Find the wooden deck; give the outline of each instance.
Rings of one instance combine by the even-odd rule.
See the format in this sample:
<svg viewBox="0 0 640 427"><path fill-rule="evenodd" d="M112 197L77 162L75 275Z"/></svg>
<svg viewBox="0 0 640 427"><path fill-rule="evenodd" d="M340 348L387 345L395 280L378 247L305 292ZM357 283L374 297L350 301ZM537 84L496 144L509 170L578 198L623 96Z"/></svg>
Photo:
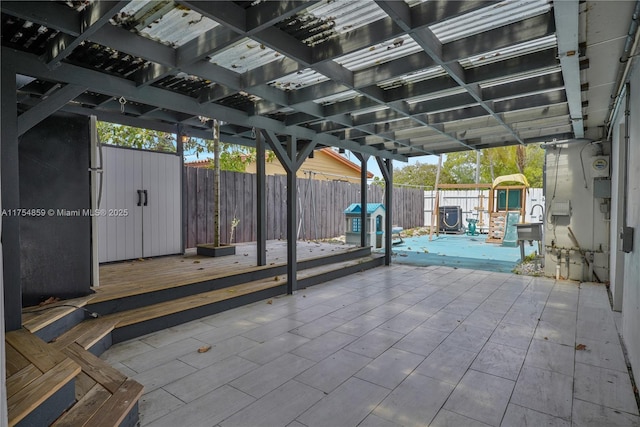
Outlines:
<svg viewBox="0 0 640 427"><path fill-rule="evenodd" d="M96 425L134 425L137 421L137 402L142 392L142 387L97 357L112 344L220 311L286 293L286 242L274 241L267 245L267 266L256 266L256 245L236 245L236 255L216 258L199 256L193 251L184 255L135 260L100 266L101 285L94 288L95 293L84 297L56 302L43 306L23 309L23 330L7 334L7 380L11 425L19 424L23 419L28 424L35 419L40 423L51 410L68 411L49 415L46 425L54 421L56 426ZM298 278L299 287L306 287L382 264L382 256L371 253L369 248L306 242L298 242Z"/></svg>
<svg viewBox="0 0 640 427"><path fill-rule="evenodd" d="M135 291L144 288L161 288L169 286L176 287L183 283L220 277L233 272L257 270L279 264L287 264L287 241L268 241L267 246L267 265L263 267L256 266L256 250L255 243L236 244L236 255L215 258L197 255L194 249L190 250L184 255L162 257L101 265L100 270L100 286L94 289L98 295L92 300L95 302L113 293L121 293L127 290ZM299 241L297 247L297 258L299 262L308 259L346 252L354 248L353 246Z"/></svg>
<svg viewBox="0 0 640 427"><path fill-rule="evenodd" d="M195 283L221 279L233 275L262 271L277 265L287 265L287 241L267 241L267 266L256 266L256 250L255 243L237 244L235 255L215 258L197 255L194 248L183 255L148 258L100 265L100 286L92 288L96 293L87 296L58 302L50 305L48 310L42 311L40 307L28 307L23 310L23 327L34 333L66 316L80 307L165 290L175 289ZM356 248L352 246L300 241L297 247L297 256L298 262L335 254L348 253Z"/></svg>

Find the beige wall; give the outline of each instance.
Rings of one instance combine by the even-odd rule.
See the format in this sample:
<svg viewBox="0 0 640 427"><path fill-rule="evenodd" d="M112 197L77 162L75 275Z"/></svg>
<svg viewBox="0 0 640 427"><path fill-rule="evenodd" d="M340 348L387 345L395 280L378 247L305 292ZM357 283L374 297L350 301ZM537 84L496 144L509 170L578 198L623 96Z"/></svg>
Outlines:
<svg viewBox="0 0 640 427"><path fill-rule="evenodd" d="M297 173L298 178L308 178L310 175L304 171L314 171L313 179L335 181L346 181L356 183L360 183L360 172L334 158L319 149L314 152L314 158L307 158L300 168ZM277 159L266 162L266 175L286 175L286 172ZM253 162L246 166L245 172L249 173L256 173L256 164Z"/></svg>

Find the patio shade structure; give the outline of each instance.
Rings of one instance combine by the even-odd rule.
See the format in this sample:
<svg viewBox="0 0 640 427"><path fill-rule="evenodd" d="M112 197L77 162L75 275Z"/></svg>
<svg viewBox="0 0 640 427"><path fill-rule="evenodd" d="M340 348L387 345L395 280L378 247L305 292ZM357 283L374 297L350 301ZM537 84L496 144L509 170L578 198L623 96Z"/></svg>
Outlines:
<svg viewBox="0 0 640 427"><path fill-rule="evenodd" d="M277 134L391 159L403 160L407 157L542 141L557 138L582 137L591 117L583 114L582 91L589 91L580 77L580 69L589 65L578 42L578 1L550 3L544 0L517 2L463 1L265 1L208 2L160 1L2 2L3 61L17 74L18 135L58 109L97 117L101 120L173 132L179 123L187 136L207 136L199 115L224 121L221 131L224 141L255 146L254 127Z"/></svg>
<svg viewBox="0 0 640 427"><path fill-rule="evenodd" d="M57 111L96 117L104 121L197 137L209 137L210 131L200 118L220 120L220 137L226 142L256 147L256 135L260 135L278 155L291 176L299 162L313 150L328 146L352 151L364 162L374 155L388 187L392 187L392 160L406 161L411 157L552 140L584 137L585 129L603 124L607 118L601 108L590 111L590 88L582 71L589 67L584 40L579 40L579 1L549 2L545 0L515 1L346 1L80 1L66 2L2 1L2 201L5 208L19 208L18 151L17 138ZM20 283L19 247L16 218L4 218L5 283ZM295 250L289 250L289 262L295 266ZM391 191L385 197L385 204L392 206ZM389 230L393 219L389 214L386 225ZM295 186L295 177L290 177L289 186Z"/></svg>

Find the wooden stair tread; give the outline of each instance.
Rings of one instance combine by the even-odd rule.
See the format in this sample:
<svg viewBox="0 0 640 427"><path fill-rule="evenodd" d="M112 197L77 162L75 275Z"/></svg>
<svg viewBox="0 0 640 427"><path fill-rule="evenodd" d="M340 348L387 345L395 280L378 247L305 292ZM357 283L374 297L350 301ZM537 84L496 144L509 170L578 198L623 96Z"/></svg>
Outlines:
<svg viewBox="0 0 640 427"><path fill-rule="evenodd" d="M14 426L23 419L36 408L75 377L80 371L80 366L69 358L65 359L53 367L13 395L7 399L9 426Z"/></svg>
<svg viewBox="0 0 640 427"><path fill-rule="evenodd" d="M10 397L14 395L33 381L43 375L42 371L40 371L34 364L29 364L18 372L8 377L6 383L7 397Z"/></svg>
<svg viewBox="0 0 640 427"><path fill-rule="evenodd" d="M87 375L110 392L113 393L127 380L127 377L101 359L84 349L78 343L72 343L61 351L68 356L81 366L82 372Z"/></svg>
<svg viewBox="0 0 640 427"><path fill-rule="evenodd" d="M74 342L78 343L83 349L88 349L104 337L114 329L115 322L99 318L86 320L77 325L54 340L51 344L57 349L61 349L69 345Z"/></svg>
<svg viewBox="0 0 640 427"><path fill-rule="evenodd" d="M135 381L129 379L115 392L111 396L86 423L87 426L96 427L106 427L119 426L143 394L143 386Z"/></svg>
<svg viewBox="0 0 640 427"><path fill-rule="evenodd" d="M193 308L211 304L244 295L282 285L287 282L281 278L287 276L280 276L277 281L273 279L267 279L243 284L198 294L169 301L109 315L104 317L109 319L114 318L118 319L116 326L117 328L176 313Z"/></svg>
<svg viewBox="0 0 640 427"><path fill-rule="evenodd" d="M31 364L28 359L27 359L9 343L6 343L5 350L5 354L6 374L7 378L15 374L27 366Z"/></svg>
<svg viewBox="0 0 640 427"><path fill-rule="evenodd" d="M72 342L61 351L79 364L82 371L77 375L76 392L77 402L52 425L60 427L65 426L73 427L80 426L118 426L126 417L142 395L143 386L135 381L128 378L103 360L86 350L77 342Z"/></svg>
<svg viewBox="0 0 640 427"><path fill-rule="evenodd" d="M41 307L29 307L24 309L22 313L23 317L23 327L33 333L38 331L73 312L85 306L92 297L92 295L76 298L62 301ZM33 310L37 310L35 313Z"/></svg>
<svg viewBox="0 0 640 427"><path fill-rule="evenodd" d="M85 426L90 418L103 406L112 395L111 393L99 384L95 384L75 405L52 424L52 427L74 427Z"/></svg>
<svg viewBox="0 0 640 427"><path fill-rule="evenodd" d="M8 332L5 336L6 341L23 356L44 373L45 373L66 359L65 355L49 346L41 339L24 329Z"/></svg>
<svg viewBox="0 0 640 427"><path fill-rule="evenodd" d="M75 380L75 394L76 400L80 400L98 383L90 377L84 372L78 374Z"/></svg>

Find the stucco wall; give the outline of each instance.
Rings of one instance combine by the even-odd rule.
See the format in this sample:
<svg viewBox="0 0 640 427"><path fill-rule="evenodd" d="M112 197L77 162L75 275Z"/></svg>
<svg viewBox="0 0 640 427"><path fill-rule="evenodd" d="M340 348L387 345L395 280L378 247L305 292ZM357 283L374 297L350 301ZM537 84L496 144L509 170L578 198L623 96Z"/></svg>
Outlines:
<svg viewBox="0 0 640 427"><path fill-rule="evenodd" d="M581 249L594 253L594 270L601 281L607 281L609 277L609 221L606 215L600 211L601 200L593 197L593 180L591 171L592 157L602 152L609 155L610 147L607 143L600 146L583 140L556 144L548 144L546 151L545 222L544 236L546 249L545 258L545 276L555 276L558 250L562 253L560 264L560 277L581 281L590 281L587 268L569 235L568 228L570 227L578 240ZM570 216L554 216L554 203L570 202ZM566 257L569 249L569 262L567 267Z"/></svg>
<svg viewBox="0 0 640 427"><path fill-rule="evenodd" d="M630 117L635 119L629 120L630 136L630 144L628 156L628 192L627 225L635 229L635 238L633 251L627 254L618 253L624 257L624 282L622 308L622 333L632 367L636 373L640 372L640 332L637 331L640 324L640 248L638 241L638 236L640 221L640 147L638 143L640 139L640 123L637 119L640 115L640 71L637 61L630 75L631 92ZM619 109L618 117L624 114L624 106ZM614 141L619 141L619 137L614 137ZM619 195L621 200L623 195Z"/></svg>
<svg viewBox="0 0 640 427"><path fill-rule="evenodd" d="M612 136L612 153L611 157L612 173L612 187L610 235L610 245L611 249L610 258L610 289L612 294L613 308L616 311L622 311L622 306L624 279L624 257L621 251L621 241L618 231L622 225L623 211L623 198L621 193L624 179L624 152L623 148L624 140L624 114L619 114L612 127L613 131Z"/></svg>

